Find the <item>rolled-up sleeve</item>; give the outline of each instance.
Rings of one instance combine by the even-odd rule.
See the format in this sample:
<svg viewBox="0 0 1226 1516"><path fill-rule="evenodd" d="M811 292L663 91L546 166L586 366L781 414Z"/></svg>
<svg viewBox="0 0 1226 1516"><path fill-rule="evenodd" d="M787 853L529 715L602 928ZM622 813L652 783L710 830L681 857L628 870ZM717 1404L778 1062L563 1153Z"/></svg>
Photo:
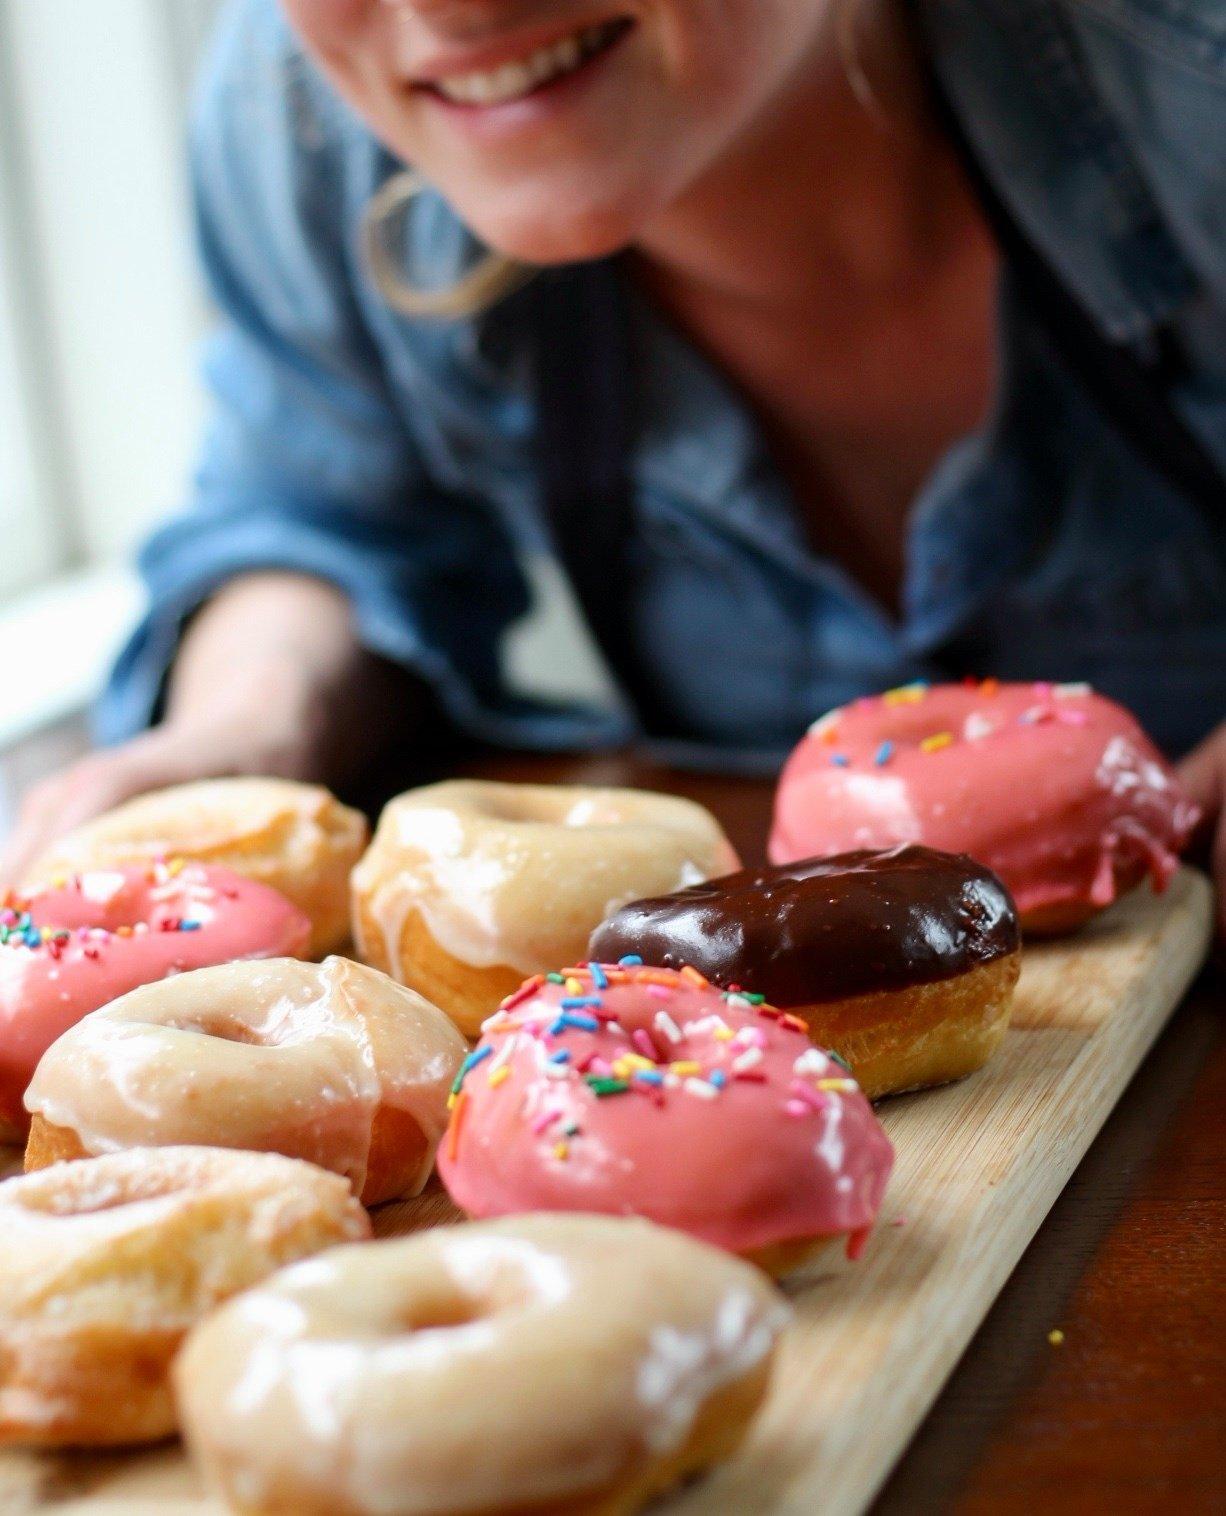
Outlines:
<svg viewBox="0 0 1226 1516"><path fill-rule="evenodd" d="M292 570L333 582L348 596L363 645L425 677L458 723L492 740L564 741L583 734L565 714L527 710L503 688L498 655L501 635L530 603L511 537L487 501L431 483L389 390L381 357L357 307L352 264L352 206L346 213L345 138L325 113L343 109L321 99L318 79L307 89L304 64L271 6L244 3L225 19L200 87L191 136L192 185L199 246L219 320L204 357L212 411L187 507L154 534L139 556L148 607L116 665L95 717L99 738L114 742L156 720L167 673L188 617L228 579L257 570Z"/></svg>

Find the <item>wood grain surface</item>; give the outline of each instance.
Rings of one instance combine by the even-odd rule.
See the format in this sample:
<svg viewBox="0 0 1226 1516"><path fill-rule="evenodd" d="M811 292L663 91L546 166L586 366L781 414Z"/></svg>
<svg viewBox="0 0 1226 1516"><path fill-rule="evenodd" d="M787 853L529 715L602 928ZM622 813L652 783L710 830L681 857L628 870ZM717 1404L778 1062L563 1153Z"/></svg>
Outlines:
<svg viewBox="0 0 1226 1516"><path fill-rule="evenodd" d="M989 1067L955 1086L888 1101L881 1112L899 1155L880 1225L862 1262L851 1264L832 1251L786 1283L796 1311L767 1406L738 1458L666 1502L675 1513L852 1513L865 1509L1198 967L1210 933L1210 890L1200 875L1184 870L1162 900L1138 890L1069 942L1026 949L1012 1029ZM0 1509L13 1513L53 1510L64 1516L203 1516L217 1508L201 1493L177 1449L163 1448L142 1456L0 1454ZM383 1208L376 1220L379 1233L394 1236L453 1216L447 1198L434 1188L416 1202Z"/></svg>

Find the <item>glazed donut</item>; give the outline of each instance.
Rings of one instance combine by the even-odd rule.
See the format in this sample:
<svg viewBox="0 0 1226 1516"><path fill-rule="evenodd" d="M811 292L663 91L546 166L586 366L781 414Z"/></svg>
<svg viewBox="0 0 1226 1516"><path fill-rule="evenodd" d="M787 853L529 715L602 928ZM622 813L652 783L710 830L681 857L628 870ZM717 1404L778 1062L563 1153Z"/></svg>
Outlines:
<svg viewBox="0 0 1226 1516"><path fill-rule="evenodd" d="M236 959L278 956L305 951L310 924L297 908L276 892L226 870L173 860L169 862L86 872L41 893L9 900L0 911L0 1141L23 1137L27 1126L22 1097L40 1057L57 1037L91 1011L134 988L186 970Z"/></svg>
<svg viewBox="0 0 1226 1516"><path fill-rule="evenodd" d="M369 1236L369 1221L343 1181L305 1164L278 1157L193 1148L128 1152L64 1165L0 1184L0 1427L0 1442L43 1446L116 1445L161 1439L176 1430L168 1368L187 1330L216 1305L281 1267L324 1247Z"/></svg>
<svg viewBox="0 0 1226 1516"><path fill-rule="evenodd" d="M893 1150L867 1101L847 1071L811 1044L804 1021L762 1003L761 997L717 991L695 969L645 968L625 959L621 964L591 964L527 981L489 1022L456 1081L451 1124L439 1152L439 1172L454 1201L472 1217L550 1210L642 1215L749 1258L775 1274L797 1266L831 1238L845 1234L854 1257L874 1222L892 1163Z"/></svg>
<svg viewBox="0 0 1226 1516"><path fill-rule="evenodd" d="M631 790L450 781L412 791L392 801L382 814L372 846L353 874L354 935L361 958L415 988L444 1010L472 1037L493 1008L527 976L582 955L591 928L625 900L691 883L737 867L737 857L711 814L692 802L666 795Z"/></svg>
<svg viewBox="0 0 1226 1516"><path fill-rule="evenodd" d="M186 1444L212 1487L245 1516L484 1516L515 1512L624 1513L735 1450L767 1390L775 1343L790 1314L781 1297L755 1269L673 1232L637 1220L539 1214L508 1221L440 1228L405 1239L337 1249L282 1273L224 1307L193 1332L174 1370Z"/></svg>
<svg viewBox="0 0 1226 1516"><path fill-rule="evenodd" d="M981 1067L1004 1037L1020 967L1020 933L1014 904L996 876L970 859L912 845L878 852L865 851L771 868L749 869L663 897L630 903L595 931L588 947L592 957L608 961L633 952L652 965L679 968L688 962L714 982L762 992L772 1004L802 1017L814 1041L844 1058L868 1098L948 1082Z"/></svg>
<svg viewBox="0 0 1226 1516"><path fill-rule="evenodd" d="M930 687L921 682L851 703L821 718L789 758L779 782L769 852L774 863L908 842L969 854L997 873L1016 899L1025 932L1070 931L1148 875L1160 891L1169 879L1199 815L1170 767L1127 711L1082 685L1006 684L988 681Z"/></svg>
<svg viewBox="0 0 1226 1516"><path fill-rule="evenodd" d="M178 857L221 866L278 891L309 916L312 930L307 956L319 957L342 946L348 940L348 885L350 873L367 843L367 823L360 813L342 805L323 787L280 779L251 777L201 781L162 789L132 800L65 835L34 864L26 888L40 887L83 871Z"/></svg>
<svg viewBox="0 0 1226 1516"><path fill-rule="evenodd" d="M425 1184L447 1116L448 1090L468 1049L449 1019L422 998L375 971L342 958L330 958L318 965L284 959L203 969L134 991L86 1018L51 1047L38 1066L25 1099L33 1118L25 1163L30 1171L61 1160L142 1146L201 1145L278 1152L344 1175L366 1205L417 1194Z"/></svg>

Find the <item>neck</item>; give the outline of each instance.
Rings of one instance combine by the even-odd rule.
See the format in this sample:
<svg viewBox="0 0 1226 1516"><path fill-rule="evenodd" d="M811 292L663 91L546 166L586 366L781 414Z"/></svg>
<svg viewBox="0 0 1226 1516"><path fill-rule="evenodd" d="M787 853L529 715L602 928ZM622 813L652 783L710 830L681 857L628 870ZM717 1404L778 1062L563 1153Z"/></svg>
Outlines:
<svg viewBox="0 0 1226 1516"><path fill-rule="evenodd" d="M966 198L952 154L928 118L923 83L908 35L892 4L884 3L850 13L858 19L854 39L835 17L826 22L795 75L758 121L649 228L636 248L648 283L669 303L714 297L785 318L800 305L841 304L855 291L888 298L915 288L964 230L964 216L953 214Z"/></svg>

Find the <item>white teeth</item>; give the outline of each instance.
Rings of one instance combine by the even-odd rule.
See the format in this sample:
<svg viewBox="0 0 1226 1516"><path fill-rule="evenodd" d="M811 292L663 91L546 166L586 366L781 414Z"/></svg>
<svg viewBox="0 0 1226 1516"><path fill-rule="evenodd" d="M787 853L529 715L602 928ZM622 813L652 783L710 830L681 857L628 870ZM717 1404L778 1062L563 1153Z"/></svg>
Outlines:
<svg viewBox="0 0 1226 1516"><path fill-rule="evenodd" d="M620 27L619 22L590 27L548 46L536 50L519 61L505 64L488 71L454 75L435 81L435 87L444 97L457 103L486 105L500 103L522 97L541 85L573 71L589 57L608 43Z"/></svg>

